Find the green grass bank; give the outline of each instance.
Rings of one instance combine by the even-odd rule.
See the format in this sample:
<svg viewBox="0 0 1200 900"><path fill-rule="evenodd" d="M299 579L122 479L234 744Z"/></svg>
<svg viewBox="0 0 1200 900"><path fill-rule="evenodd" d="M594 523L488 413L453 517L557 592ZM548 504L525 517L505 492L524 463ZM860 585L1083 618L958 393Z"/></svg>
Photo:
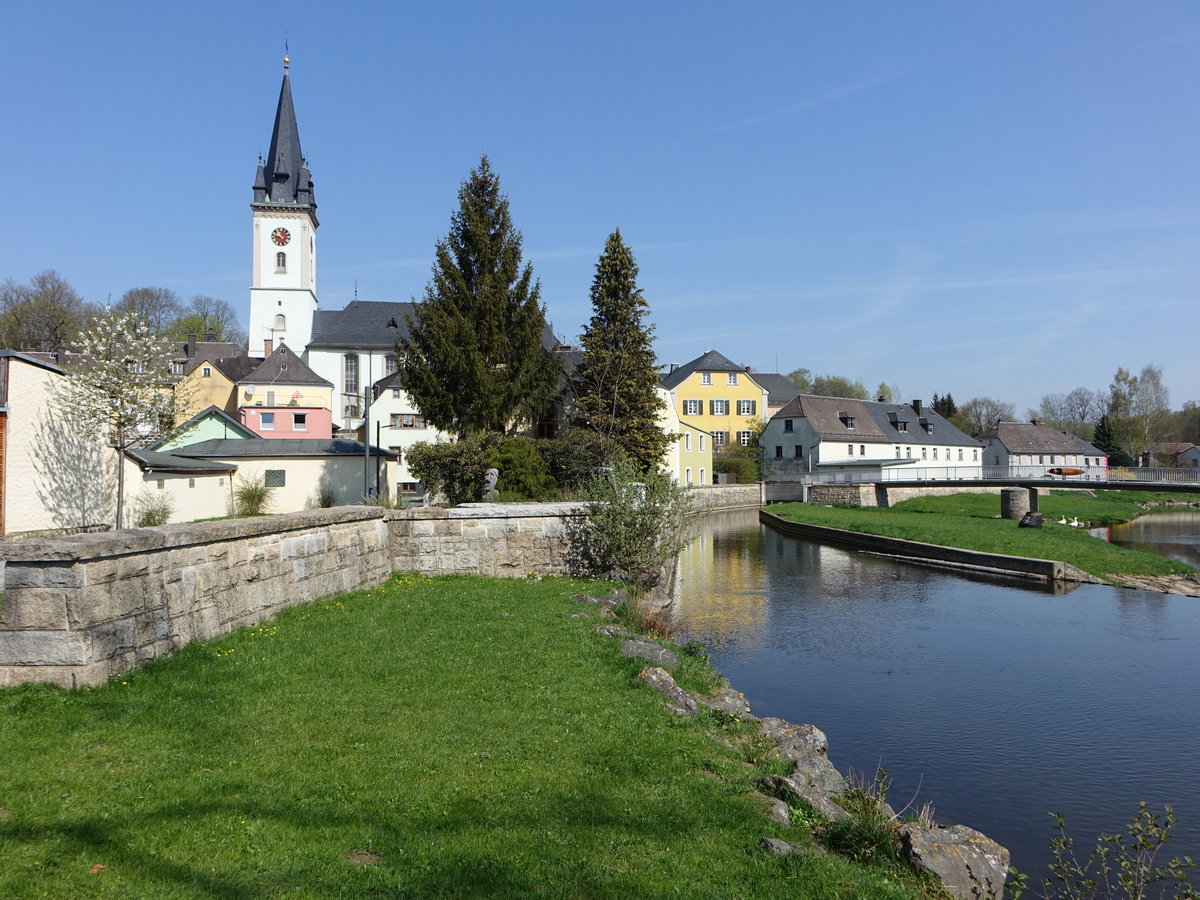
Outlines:
<svg viewBox="0 0 1200 900"><path fill-rule="evenodd" d="M1057 523L1060 518L1076 518L1094 527L1118 524L1161 509L1147 504L1180 502L1180 495L1111 491L1097 492L1095 496L1076 491L1053 491L1039 498L1039 508L1047 522L1042 529L1019 528L1016 521L999 519L1000 499L997 495L966 493L940 497L914 498L887 509L796 503L772 504L766 510L794 521L971 550L1063 561L1101 579L1119 575L1178 575L1196 571L1187 565L1152 553L1121 548L1089 535L1086 528Z"/></svg>
<svg viewBox="0 0 1200 900"><path fill-rule="evenodd" d="M24 686L0 692L0 897L103 898L546 897L897 898L941 896L935 887L897 869L811 853L770 857L756 846L764 835L813 846L806 827L770 825L751 785L756 776L781 770L746 726L708 713L691 720L676 719L637 677L643 663L619 657L616 640L596 633L600 610L570 600L572 592L606 587L565 579L518 580L400 575L380 587L284 611L275 621L179 652L92 690ZM701 656L683 654L678 680L687 688L712 691L717 679Z"/></svg>

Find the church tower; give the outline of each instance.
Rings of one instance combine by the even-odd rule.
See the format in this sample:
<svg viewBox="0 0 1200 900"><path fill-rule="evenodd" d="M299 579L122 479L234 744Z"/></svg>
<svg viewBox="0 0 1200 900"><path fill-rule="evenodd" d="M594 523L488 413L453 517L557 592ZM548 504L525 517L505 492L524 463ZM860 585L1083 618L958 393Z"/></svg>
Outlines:
<svg viewBox="0 0 1200 900"><path fill-rule="evenodd" d="M274 348L284 341L301 354L311 339L313 314L317 308L315 242L318 225L312 179L302 154L288 74L289 59L285 56L282 82L267 160L260 156L253 191L253 258L249 326L249 351L251 355L270 355L265 342Z"/></svg>

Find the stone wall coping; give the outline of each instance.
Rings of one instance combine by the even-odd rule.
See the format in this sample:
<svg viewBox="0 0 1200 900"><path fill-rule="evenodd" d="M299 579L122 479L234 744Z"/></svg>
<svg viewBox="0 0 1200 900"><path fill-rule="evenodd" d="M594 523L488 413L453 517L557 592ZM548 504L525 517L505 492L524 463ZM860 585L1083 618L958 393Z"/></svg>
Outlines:
<svg viewBox="0 0 1200 900"><path fill-rule="evenodd" d="M78 534L54 538L0 543L0 558L10 563L63 561L72 562L193 546L316 528L340 523L390 519L392 510L363 506L346 506L308 510L289 514L193 523L183 523L154 527Z"/></svg>
<svg viewBox="0 0 1200 900"><path fill-rule="evenodd" d="M544 503L464 503L446 510L447 518L456 519L529 517L557 517L584 513L587 509L587 504L578 502L546 502Z"/></svg>

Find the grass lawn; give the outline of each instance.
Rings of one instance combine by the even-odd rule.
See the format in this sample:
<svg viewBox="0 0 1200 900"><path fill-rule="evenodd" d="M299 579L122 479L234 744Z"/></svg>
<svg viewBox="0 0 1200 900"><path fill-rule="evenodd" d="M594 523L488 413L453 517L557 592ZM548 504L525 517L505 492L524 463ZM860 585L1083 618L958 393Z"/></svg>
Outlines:
<svg viewBox="0 0 1200 900"><path fill-rule="evenodd" d="M711 714L677 721L637 678L641 663L618 657L616 640L596 634L597 610L568 598L595 585L563 579L517 580L400 575L381 587L285 611L273 622L199 645L88 691L26 686L0 691L0 893L4 898L517 897L704 897L895 898L933 895L922 882L891 870L808 853L776 858L756 849L764 835L812 845L806 828L771 825L749 792L753 778L780 765L758 758L763 751L741 724L724 724ZM682 685L710 689L715 678L701 657L685 656Z"/></svg>
<svg viewBox="0 0 1200 900"><path fill-rule="evenodd" d="M1147 511L1137 504L1170 498L1179 501L1179 495L1150 495L1134 492L1098 491L1096 497L1073 491L1054 491L1038 500L1047 523L1043 529L1021 529L1015 521L999 519L1000 501L999 495L966 493L940 497L916 498L886 509L795 503L769 505L766 510L795 521L973 550L1063 561L1099 577L1118 574L1159 575L1188 573L1195 570L1185 564L1144 551L1124 549L1088 535L1086 529L1057 524L1055 519L1075 517L1096 526L1129 521Z"/></svg>

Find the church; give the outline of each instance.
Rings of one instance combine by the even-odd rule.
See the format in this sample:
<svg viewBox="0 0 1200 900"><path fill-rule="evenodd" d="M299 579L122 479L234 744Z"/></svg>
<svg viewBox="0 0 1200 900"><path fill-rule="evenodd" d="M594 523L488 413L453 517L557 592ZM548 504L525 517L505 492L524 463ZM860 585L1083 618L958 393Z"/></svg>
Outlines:
<svg viewBox="0 0 1200 900"><path fill-rule="evenodd" d="M313 180L302 151L289 74L290 60L286 57L267 159L259 159L253 188L252 213L252 273L248 335L250 354L268 356L281 344L287 344L313 371L333 385L333 413L334 426L343 432L358 431L366 422L367 390L396 371L395 343L398 333L407 333L405 316L413 307L411 302L373 302L354 300L342 310L319 310L317 283L317 233L319 225ZM405 394L388 389L383 408L371 410L371 430L387 429L394 417L400 422L420 420ZM422 434L411 439L432 440L435 433L421 428ZM388 439L383 434L365 437Z"/></svg>

